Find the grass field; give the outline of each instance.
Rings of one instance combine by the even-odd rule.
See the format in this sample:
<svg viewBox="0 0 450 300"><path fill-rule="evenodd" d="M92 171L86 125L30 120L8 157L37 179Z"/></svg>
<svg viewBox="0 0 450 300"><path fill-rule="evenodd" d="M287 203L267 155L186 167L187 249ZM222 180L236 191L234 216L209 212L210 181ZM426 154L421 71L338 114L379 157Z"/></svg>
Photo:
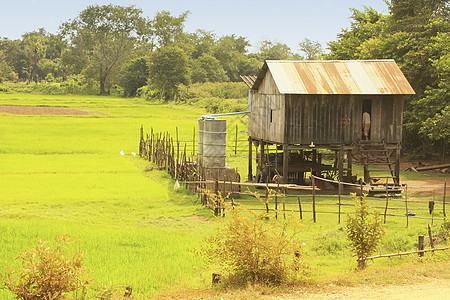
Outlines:
<svg viewBox="0 0 450 300"><path fill-rule="evenodd" d="M178 126L180 140L191 141L197 119L206 112L187 105L154 104L138 99L86 96L54 96L7 94L0 94L0 105L13 105L67 107L93 112L89 116L25 115L0 114L0 273L4 273L8 266L17 266L15 259L22 249L30 249L37 239L51 240L56 234L67 234L78 241L78 245L86 256L86 264L97 284L131 285L138 299L151 296L171 288L204 288L209 286L211 270L192 250L198 248L204 238L219 229L223 220L216 220L208 209L202 207L198 198L184 191L173 191L173 180L163 171L151 170L149 163L130 153L138 152L139 130L142 123L147 133L152 128L156 131L169 132L173 137ZM316 279L322 276L345 274L354 270L356 263L348 247L343 226L338 224L336 215L320 215L316 224L308 217L304 219L305 262L311 266L310 278ZM418 235L426 232L426 221L412 222L407 230L404 218L388 218L387 233L379 250L385 252L414 250ZM239 168L243 180L247 174L246 155L230 155L228 161L231 166ZM235 125L239 125L239 130L245 130L246 116L229 117L229 141L233 140ZM381 266L397 265L414 258L403 258L376 262ZM13 294L0 289L0 299L11 299ZM319 201L330 202L329 197Z"/></svg>

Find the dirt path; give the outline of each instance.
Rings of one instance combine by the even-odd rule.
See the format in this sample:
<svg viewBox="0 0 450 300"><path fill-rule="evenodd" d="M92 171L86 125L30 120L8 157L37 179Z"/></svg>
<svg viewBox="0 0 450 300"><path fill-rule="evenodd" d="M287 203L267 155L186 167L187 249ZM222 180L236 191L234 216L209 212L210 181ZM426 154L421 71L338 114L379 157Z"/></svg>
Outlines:
<svg viewBox="0 0 450 300"><path fill-rule="evenodd" d="M330 286L325 289L327 290L315 291L300 290L287 294L260 297L259 299L334 299L444 299L450 299L450 280L444 279L432 279L423 277L417 284L411 285L394 285L378 286L348 287Z"/></svg>
<svg viewBox="0 0 450 300"><path fill-rule="evenodd" d="M98 112L90 112L76 109L59 107L47 107L25 106L0 105L0 114L2 113L22 115L85 115L102 114Z"/></svg>

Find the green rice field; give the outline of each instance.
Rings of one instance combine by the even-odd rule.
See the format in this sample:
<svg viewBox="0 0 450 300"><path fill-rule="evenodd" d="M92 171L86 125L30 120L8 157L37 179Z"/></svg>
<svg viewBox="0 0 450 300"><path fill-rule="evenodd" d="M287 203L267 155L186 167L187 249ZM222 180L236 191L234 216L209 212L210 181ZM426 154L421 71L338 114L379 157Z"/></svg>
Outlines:
<svg viewBox="0 0 450 300"><path fill-rule="evenodd" d="M211 273L218 266L208 266L196 253L204 238L218 231L226 218L215 218L210 210L202 206L199 198L183 189L173 191L174 180L162 170L157 170L148 162L132 154L138 152L140 126L144 125L144 132L169 132L171 136L176 136L177 127L180 141L192 141L198 118L207 112L192 106L154 103L139 99L87 96L50 96L0 93L0 105L55 107L70 108L91 112L91 115L24 115L0 114L0 273L5 273L8 267L16 268L20 263L14 259L24 250L30 249L38 239L51 240L58 234L68 234L85 255L85 263L94 282L89 296L94 298L96 285L131 285L136 299L148 298L165 290L176 288L210 288ZM310 212L305 212L303 217L305 263L310 266L309 279L313 280L325 276L353 272L357 263L349 249L344 230L345 214L338 225L337 214L319 214L315 223ZM406 217L387 217L387 233L379 249L381 253L416 250L418 234L425 234L429 219L411 219L406 229ZM235 155L229 147L228 163L239 170L244 181L247 174L247 160L245 151ZM239 115L228 118L230 144L235 137L235 127L246 131L246 116ZM297 196L286 199L287 217L299 218L299 212L288 212L298 209ZM379 260L374 264L381 266L398 265L418 258L407 257L389 260ZM246 196L236 200L253 208L263 208L252 197ZM337 202L336 197L320 195L317 199L318 205ZM304 211L311 211L311 195L301 195ZM14 299L13 293L0 289L0 299ZM371 205L384 207L384 201L371 200ZM435 219L433 227L437 231L443 221ZM446 175L432 175L434 179L444 181ZM412 202L409 211L424 205ZM399 215L405 215L404 204L400 204ZM243 148L248 147L245 141L238 141ZM426 210L415 210L425 217ZM345 206L345 212L351 212L351 206ZM435 218L442 218L442 212L437 212ZM335 206L326 209L337 211ZM424 196L420 196L422 200L429 200Z"/></svg>

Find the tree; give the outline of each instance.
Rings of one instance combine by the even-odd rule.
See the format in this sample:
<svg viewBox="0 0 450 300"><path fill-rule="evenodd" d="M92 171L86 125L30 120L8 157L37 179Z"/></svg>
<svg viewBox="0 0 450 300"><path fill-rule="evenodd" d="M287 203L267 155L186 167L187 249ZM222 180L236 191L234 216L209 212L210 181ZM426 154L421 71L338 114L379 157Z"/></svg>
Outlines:
<svg viewBox="0 0 450 300"><path fill-rule="evenodd" d="M308 60L318 60L323 53L323 50L321 44L317 41L313 41L307 38L303 38L305 39L299 43L299 50L305 54L305 59Z"/></svg>
<svg viewBox="0 0 450 300"><path fill-rule="evenodd" d="M179 93L179 85L182 84L188 85L190 81L190 77L188 65L188 58L182 49L170 46L160 49L152 54L151 58L149 71L150 75L150 83L159 93L161 97L166 101L171 100L176 100Z"/></svg>
<svg viewBox="0 0 450 300"><path fill-rule="evenodd" d="M177 17L172 16L169 11L161 11L156 14L154 18L151 22L152 33L153 37L156 41L159 48L170 46L174 46L177 41L184 35L184 25L190 12L186 11L181 14Z"/></svg>
<svg viewBox="0 0 450 300"><path fill-rule="evenodd" d="M213 52L213 56L217 58L220 62L227 75L231 81L236 82L241 80L239 75L243 74L241 71L248 59L246 55L247 47L250 46L249 42L243 37L236 37L233 33L233 35L221 37L217 42Z"/></svg>
<svg viewBox="0 0 450 300"><path fill-rule="evenodd" d="M137 89L141 87L146 85L149 77L149 65L146 58L140 57L129 62L121 69L120 84L123 87L125 96L134 97L136 94Z"/></svg>
<svg viewBox="0 0 450 300"><path fill-rule="evenodd" d="M0 83L4 80L9 78L10 74L11 74L12 70L6 61L6 57L4 53L0 49Z"/></svg>
<svg viewBox="0 0 450 300"><path fill-rule="evenodd" d="M191 65L192 73L192 82L219 82L228 81L229 79L225 71L219 61L212 55L207 53L203 53L200 57L192 61Z"/></svg>
<svg viewBox="0 0 450 300"><path fill-rule="evenodd" d="M25 34L23 38L24 50L26 56L29 60L31 64L32 69L31 70L31 77L37 84L38 80L38 65L41 59L45 58L46 54L47 47L45 44L44 39L41 35L33 33L28 33L30 34Z"/></svg>
<svg viewBox="0 0 450 300"><path fill-rule="evenodd" d="M278 42L274 43L268 40L263 40L265 41L260 42L259 49L259 57L262 61L267 60L283 60L290 59L294 56L293 55L290 48L285 44L281 43Z"/></svg>
<svg viewBox="0 0 450 300"><path fill-rule="evenodd" d="M143 10L130 6L127 7L112 5L101 6L95 5L89 6L84 10L73 20L63 23L61 27L61 34L69 39L72 46L77 49L79 54L85 56L88 63L87 67L96 75L100 83L100 94L104 95L108 93L106 89L109 83L110 75L114 73L128 56L133 52L146 32L148 21L141 16Z"/></svg>

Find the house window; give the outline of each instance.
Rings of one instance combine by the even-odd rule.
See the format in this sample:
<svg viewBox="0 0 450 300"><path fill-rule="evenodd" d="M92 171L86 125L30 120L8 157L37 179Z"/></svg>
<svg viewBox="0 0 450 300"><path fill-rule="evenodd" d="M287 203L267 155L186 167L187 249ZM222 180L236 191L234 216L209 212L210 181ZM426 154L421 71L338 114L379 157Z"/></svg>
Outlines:
<svg viewBox="0 0 450 300"><path fill-rule="evenodd" d="M274 111L272 108L270 111L270 123L274 122L273 121L273 117Z"/></svg>

